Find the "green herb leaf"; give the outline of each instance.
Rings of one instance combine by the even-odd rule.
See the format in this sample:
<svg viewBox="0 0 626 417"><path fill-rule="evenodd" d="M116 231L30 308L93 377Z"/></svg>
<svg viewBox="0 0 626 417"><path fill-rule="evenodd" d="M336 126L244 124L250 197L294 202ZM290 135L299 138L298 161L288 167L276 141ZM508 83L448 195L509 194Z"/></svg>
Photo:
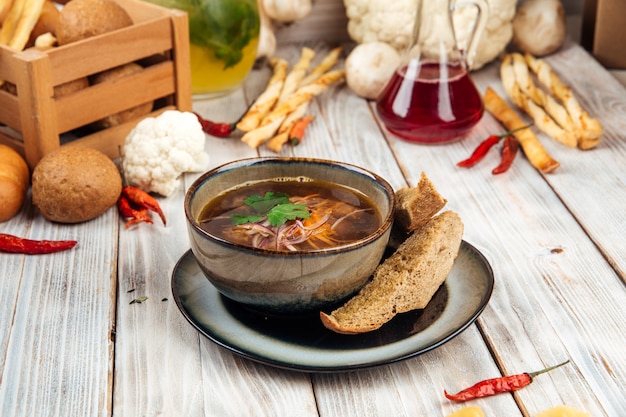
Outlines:
<svg viewBox="0 0 626 417"><path fill-rule="evenodd" d="M264 214L267 213L274 207L281 204L285 204L289 203L289 198L286 193L266 192L264 196L262 197L258 195L253 195L245 199L244 202L247 205L251 207L258 213Z"/></svg>
<svg viewBox="0 0 626 417"><path fill-rule="evenodd" d="M249 223L255 223L261 220L263 216L261 215L250 215L232 214L231 217L231 223L234 225L239 225Z"/></svg>
<svg viewBox="0 0 626 417"><path fill-rule="evenodd" d="M290 220L301 219L305 219L309 218L310 214L306 205L300 204L285 203L273 207L267 214L267 218L272 226L279 226Z"/></svg>
<svg viewBox="0 0 626 417"><path fill-rule="evenodd" d="M294 204L289 202L289 197L286 193L276 192L266 192L264 196L256 195L251 195L244 200L244 203L252 208L257 214L231 214L231 223L235 225L239 225L247 223L256 223L266 217L272 226L279 226L290 220L309 218L310 214L307 206L302 204Z"/></svg>

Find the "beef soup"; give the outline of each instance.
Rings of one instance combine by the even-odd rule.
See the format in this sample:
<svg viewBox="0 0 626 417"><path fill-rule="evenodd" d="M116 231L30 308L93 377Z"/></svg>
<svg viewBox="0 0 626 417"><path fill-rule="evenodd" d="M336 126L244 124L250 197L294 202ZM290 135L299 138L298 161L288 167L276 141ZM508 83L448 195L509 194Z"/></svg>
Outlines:
<svg viewBox="0 0 626 417"><path fill-rule="evenodd" d="M360 167L340 162L306 158L252 158L229 162L199 176L187 190L184 205L191 247L195 260L205 276L222 295L251 309L276 314L318 314L320 309L335 305L360 289L380 262L388 242L395 211L395 195L392 186L377 174Z"/></svg>
<svg viewBox="0 0 626 417"><path fill-rule="evenodd" d="M233 188L212 199L202 210L198 218L200 227L212 235L231 242L256 248L284 251L313 251L353 243L374 233L382 224L382 216L373 201L360 191L333 183L321 181L306 177L282 178L247 183Z"/></svg>

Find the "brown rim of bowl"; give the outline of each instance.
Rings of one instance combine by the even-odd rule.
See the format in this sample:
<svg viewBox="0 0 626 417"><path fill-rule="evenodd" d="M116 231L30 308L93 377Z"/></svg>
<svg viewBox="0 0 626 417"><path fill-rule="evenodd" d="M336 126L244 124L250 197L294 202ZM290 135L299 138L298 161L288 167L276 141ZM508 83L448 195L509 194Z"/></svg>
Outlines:
<svg viewBox="0 0 626 417"><path fill-rule="evenodd" d="M357 249L377 239L389 229L391 229L394 217L395 207L395 194L393 188L384 178L369 170L350 163L314 158L290 157L255 157L236 160L223 164L204 173L193 182L186 192L184 202L184 211L188 222L195 231L217 243L230 247L244 249L254 253L288 256L316 256ZM296 251L283 251L261 248L257 248L232 242L214 235L201 228L195 218L191 214L191 198L199 187L210 177L237 168L274 162L283 163L296 162L334 166L374 179L377 184L386 191L386 194L389 198L390 209L378 229L365 238L353 243L318 250Z"/></svg>

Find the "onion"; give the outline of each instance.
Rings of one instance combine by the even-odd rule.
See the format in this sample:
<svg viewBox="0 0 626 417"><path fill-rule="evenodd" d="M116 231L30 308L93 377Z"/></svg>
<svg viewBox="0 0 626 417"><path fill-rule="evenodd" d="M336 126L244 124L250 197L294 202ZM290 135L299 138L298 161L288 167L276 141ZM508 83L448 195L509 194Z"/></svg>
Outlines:
<svg viewBox="0 0 626 417"><path fill-rule="evenodd" d="M560 0L525 0L519 7L513 20L513 43L520 51L529 53L535 56L542 56L550 54L558 50L563 44L567 35L567 31L564 8Z"/></svg>

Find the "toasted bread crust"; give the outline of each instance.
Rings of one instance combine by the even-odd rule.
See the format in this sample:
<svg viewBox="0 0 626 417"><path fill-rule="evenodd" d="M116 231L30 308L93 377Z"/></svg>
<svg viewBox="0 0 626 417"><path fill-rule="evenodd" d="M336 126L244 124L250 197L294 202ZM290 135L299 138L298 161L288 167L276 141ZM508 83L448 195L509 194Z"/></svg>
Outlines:
<svg viewBox="0 0 626 417"><path fill-rule="evenodd" d="M424 308L447 277L457 256L462 239L464 227L458 214L452 211L446 211L434 217L421 226L399 246L397 250L375 270L371 281L362 288L357 295L350 299L342 306L328 314L321 312L320 318L325 327L337 333L350 334L357 334L376 330L400 313Z"/></svg>
<svg viewBox="0 0 626 417"><path fill-rule="evenodd" d="M434 185L423 171L418 184L414 187L410 187L402 188L396 191L396 212L394 220L394 227L400 233L409 234L428 221L445 206L447 200L439 194Z"/></svg>

